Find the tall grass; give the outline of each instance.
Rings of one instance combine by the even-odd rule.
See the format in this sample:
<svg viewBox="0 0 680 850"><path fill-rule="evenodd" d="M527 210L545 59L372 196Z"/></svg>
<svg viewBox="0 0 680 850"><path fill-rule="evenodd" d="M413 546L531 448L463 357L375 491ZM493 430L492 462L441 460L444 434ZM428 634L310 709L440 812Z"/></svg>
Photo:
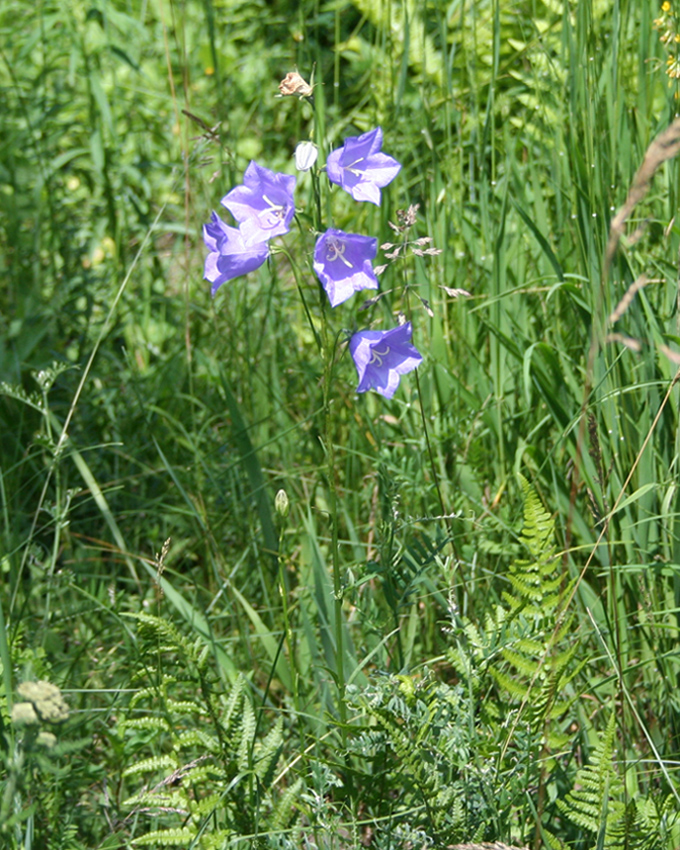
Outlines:
<svg viewBox="0 0 680 850"><path fill-rule="evenodd" d="M677 105L655 23L662 9L625 0L557 3L544 0L285 2L59 4L9 2L0 14L2 285L0 289L0 510L4 791L1 832L9 847L123 847L174 841L179 846L399 847L486 839L546 846L619 846L605 804L599 833L559 808L591 753L607 752L610 716L617 718L612 750L630 823L647 816L649 845L629 826L628 846L677 847L679 538L678 534L677 163L669 160L655 175L609 267L605 261L610 225L652 140L672 122ZM294 145L313 134L315 115L307 102L276 96L278 81L294 68L314 79L317 128L328 150L378 124L403 170L376 208L334 192L323 215L339 226L393 243L397 210L420 204L413 238L429 235L443 254L390 264L380 279L383 291L409 286L408 303L424 363L390 403L375 394L356 396L351 358L339 349L331 395L334 474L328 475L322 363L289 262L281 253L257 272L222 287L213 301L203 278L200 227L251 160L292 174ZM526 506L519 473L553 520L565 609L579 647L561 715L538 719L531 711L563 621L544 616L540 641L519 614L504 621L512 573L524 557ZM36 679L57 683L68 697L72 716L52 751L9 719L18 683ZM306 307L318 316L318 287L309 270L314 202L311 176L298 175L298 227L284 242L302 270ZM525 700L504 686L502 655L531 641L535 659ZM392 322L396 303L385 297L371 313L343 306L332 316L338 330ZM170 784L164 780L208 753L212 768ZM167 791L165 811L142 795L141 785ZM279 488L289 495L290 515L278 518L272 505ZM610 317L628 291L631 301L614 323Z"/></svg>

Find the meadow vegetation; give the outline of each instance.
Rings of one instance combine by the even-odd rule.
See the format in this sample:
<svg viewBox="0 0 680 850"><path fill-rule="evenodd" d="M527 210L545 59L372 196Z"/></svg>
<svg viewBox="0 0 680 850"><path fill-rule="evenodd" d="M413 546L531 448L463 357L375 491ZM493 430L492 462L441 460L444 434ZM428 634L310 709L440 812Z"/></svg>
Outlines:
<svg viewBox="0 0 680 850"><path fill-rule="evenodd" d="M535 848L671 850L680 846L680 387L678 168L679 23L674 3L631 0L195 0L6 0L0 11L0 732L0 846L13 850L300 848L393 850L488 842ZM297 177L295 220L262 266L209 292L202 227L252 162ZM311 265L321 224L378 238L381 293L359 293L332 310ZM394 328L403 313L423 362L403 377L393 398L361 392L347 342L356 330ZM382 192L381 204L357 203L320 169L331 150L377 126L402 171ZM296 69L314 87L311 97L279 96L279 82ZM311 139L320 145L320 161L308 172L295 172L295 146Z"/></svg>

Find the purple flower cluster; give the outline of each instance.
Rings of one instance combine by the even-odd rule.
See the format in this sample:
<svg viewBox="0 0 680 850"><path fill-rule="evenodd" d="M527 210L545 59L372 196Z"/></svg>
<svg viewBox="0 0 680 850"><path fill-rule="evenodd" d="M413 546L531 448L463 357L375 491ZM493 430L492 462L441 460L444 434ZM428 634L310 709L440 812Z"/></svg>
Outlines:
<svg viewBox="0 0 680 850"><path fill-rule="evenodd" d="M238 228L227 226L214 211L211 220L203 229L204 241L209 252L205 262L204 276L212 285L213 296L223 283L259 268L269 256L269 239L288 233L295 210L293 198L296 177L273 172L251 161L244 174L244 182L230 191L221 201L238 223ZM377 254L377 239L331 228L318 237L314 252L313 267L333 307L346 301L357 291L378 288L378 281L372 263ZM354 334L348 345L359 377L357 392L373 390L391 399L399 385L400 377L416 368L423 358L411 343L412 327L407 323L387 331L362 330ZM329 154L326 165L328 180L340 186L356 200L380 204L380 190L393 180L402 168L398 162L381 151L383 135L379 127L359 136L345 139L343 146Z"/></svg>
<svg viewBox="0 0 680 850"><path fill-rule="evenodd" d="M293 197L296 181L296 177L274 172L251 161L244 174L244 183L231 190L221 201L239 224L238 228L228 227L214 211L211 220L203 229L203 239L210 253L205 261L204 278L211 282L213 296L223 283L257 269L265 262L269 253L268 242L270 238L287 233L295 211Z"/></svg>

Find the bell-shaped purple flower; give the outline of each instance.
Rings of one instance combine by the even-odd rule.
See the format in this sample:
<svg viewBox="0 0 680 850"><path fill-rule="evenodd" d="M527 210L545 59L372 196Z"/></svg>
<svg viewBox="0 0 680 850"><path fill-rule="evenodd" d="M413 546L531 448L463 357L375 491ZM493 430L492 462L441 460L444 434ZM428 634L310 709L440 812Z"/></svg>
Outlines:
<svg viewBox="0 0 680 850"><path fill-rule="evenodd" d="M245 245L249 246L288 232L295 211L293 197L296 181L295 176L274 172L251 161L244 174L244 183L231 190L221 201L239 223Z"/></svg>
<svg viewBox="0 0 680 850"><path fill-rule="evenodd" d="M353 234L331 228L319 237L315 246L313 267L321 282L329 298L331 306L334 307L350 298L355 292L364 289L378 289L378 281L372 267L372 261L377 255L377 239L357 234Z"/></svg>
<svg viewBox="0 0 680 850"><path fill-rule="evenodd" d="M210 252L205 261L204 278L212 283L211 292L213 296L223 283L257 269L266 261L269 251L267 243L262 241L249 246L245 244L241 230L226 225L214 211L210 222L203 226L203 239Z"/></svg>
<svg viewBox="0 0 680 850"><path fill-rule="evenodd" d="M412 333L412 326L410 322L388 331L359 331L352 336L349 343L350 352L358 372L359 382L356 391L360 393L372 389L389 399L393 396L399 384L400 377L416 368L422 361L422 356L411 343Z"/></svg>
<svg viewBox="0 0 680 850"><path fill-rule="evenodd" d="M357 137L346 138L343 147L329 153L326 166L329 179L343 188L357 201L368 201L380 206L380 188L391 182L401 169L401 165L393 158L381 152L383 137L382 129L378 127Z"/></svg>

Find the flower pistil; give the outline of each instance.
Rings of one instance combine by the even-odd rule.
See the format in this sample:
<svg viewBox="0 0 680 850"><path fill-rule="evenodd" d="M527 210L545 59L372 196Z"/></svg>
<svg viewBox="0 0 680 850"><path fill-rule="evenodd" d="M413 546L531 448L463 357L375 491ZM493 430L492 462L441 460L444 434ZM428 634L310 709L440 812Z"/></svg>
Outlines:
<svg viewBox="0 0 680 850"><path fill-rule="evenodd" d="M390 354L390 347L388 344L384 352L380 351L375 347L371 347L371 356L368 365L375 365L379 368L381 368L383 364L383 360Z"/></svg>
<svg viewBox="0 0 680 850"><path fill-rule="evenodd" d="M346 243L334 238L329 238L326 244L327 250L326 259L330 262L339 259L344 263L347 268L353 268L353 264L345 257Z"/></svg>

